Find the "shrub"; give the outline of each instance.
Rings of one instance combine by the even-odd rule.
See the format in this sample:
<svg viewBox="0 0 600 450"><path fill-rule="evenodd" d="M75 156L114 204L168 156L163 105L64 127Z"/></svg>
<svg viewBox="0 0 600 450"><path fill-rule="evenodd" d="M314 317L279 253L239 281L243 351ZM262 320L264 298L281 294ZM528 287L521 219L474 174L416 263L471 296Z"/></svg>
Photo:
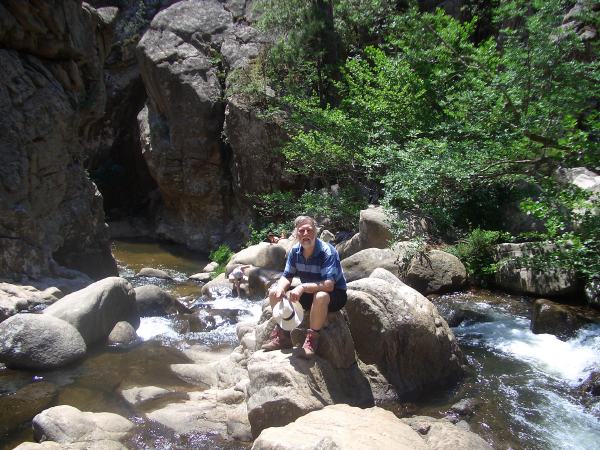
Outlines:
<svg viewBox="0 0 600 450"><path fill-rule="evenodd" d="M217 249L212 251L209 255L210 261L218 262L219 266L214 270L213 279L225 271L226 265L234 254L230 247L226 244L221 244Z"/></svg>

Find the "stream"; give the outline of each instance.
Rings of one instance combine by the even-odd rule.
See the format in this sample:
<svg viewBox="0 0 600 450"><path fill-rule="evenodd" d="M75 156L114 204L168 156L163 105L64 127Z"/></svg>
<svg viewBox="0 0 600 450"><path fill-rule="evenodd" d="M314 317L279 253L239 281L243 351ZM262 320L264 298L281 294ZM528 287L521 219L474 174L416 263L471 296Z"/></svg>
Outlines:
<svg viewBox="0 0 600 450"><path fill-rule="evenodd" d="M448 392L438 393L416 404L384 405L400 415L414 414L443 417L454 403L462 399L475 399L474 413L469 422L471 429L499 449L600 449L600 403L584 406L576 388L594 370L600 370L600 325L590 325L580 330L576 337L564 342L548 334L534 335L529 329L532 299L484 291L439 296L432 299L444 317L461 310L466 318L454 331L470 366L468 375L459 386ZM33 441L30 421L15 422L23 405L17 401L15 392L37 386L49 398L47 407L67 403L83 411L114 412L128 418L136 424L135 433L124 444L131 449L247 449L251 444L225 441L214 435L199 434L181 436L148 420L121 397L120 390L129 386L157 386L182 393L201 389L189 385L177 378L169 369L170 364L191 362L184 352L196 349L209 349L213 352L227 354L237 345L235 326L238 321L257 320L261 310L259 301L231 297L223 293L212 301L200 295L200 284L188 281L188 276L199 271L208 262L207 257L175 246L148 242L116 241L112 250L119 263L120 275L130 280L134 286L155 284L172 293L193 310L195 315L143 318L138 331L142 344L128 350L100 348L78 363L55 371L38 373L10 370L0 364L0 449L10 449L24 441ZM134 277L143 266L167 270L173 281ZM210 327L197 328L193 316L210 317Z"/></svg>

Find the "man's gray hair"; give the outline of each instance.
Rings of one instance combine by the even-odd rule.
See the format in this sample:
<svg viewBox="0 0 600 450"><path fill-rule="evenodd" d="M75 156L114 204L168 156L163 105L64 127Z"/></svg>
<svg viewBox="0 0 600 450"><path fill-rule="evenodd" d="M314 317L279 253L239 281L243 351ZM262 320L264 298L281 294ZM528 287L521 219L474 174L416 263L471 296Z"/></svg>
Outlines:
<svg viewBox="0 0 600 450"><path fill-rule="evenodd" d="M294 237L296 237L296 230L305 223L310 223L314 230L316 235L318 232L318 226L316 221L312 217L304 215L303 215L296 217L294 224Z"/></svg>

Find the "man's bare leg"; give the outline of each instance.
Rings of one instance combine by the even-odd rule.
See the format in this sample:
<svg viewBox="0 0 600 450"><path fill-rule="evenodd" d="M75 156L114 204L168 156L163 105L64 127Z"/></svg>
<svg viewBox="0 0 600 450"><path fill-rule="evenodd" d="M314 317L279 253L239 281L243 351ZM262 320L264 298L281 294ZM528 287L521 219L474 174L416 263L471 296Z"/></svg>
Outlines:
<svg viewBox="0 0 600 450"><path fill-rule="evenodd" d="M322 291L315 294L310 312L310 328L315 331L319 331L327 322L328 306L330 301L330 297L328 293Z"/></svg>

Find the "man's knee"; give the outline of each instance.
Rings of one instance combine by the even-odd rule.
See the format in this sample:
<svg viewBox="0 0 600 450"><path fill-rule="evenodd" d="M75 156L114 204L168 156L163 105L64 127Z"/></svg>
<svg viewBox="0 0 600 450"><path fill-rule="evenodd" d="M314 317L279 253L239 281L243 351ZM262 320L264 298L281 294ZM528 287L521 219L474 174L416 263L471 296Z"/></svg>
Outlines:
<svg viewBox="0 0 600 450"><path fill-rule="evenodd" d="M319 304L323 304L328 305L330 301L330 295L326 292L320 291L315 294L313 302L318 302Z"/></svg>

